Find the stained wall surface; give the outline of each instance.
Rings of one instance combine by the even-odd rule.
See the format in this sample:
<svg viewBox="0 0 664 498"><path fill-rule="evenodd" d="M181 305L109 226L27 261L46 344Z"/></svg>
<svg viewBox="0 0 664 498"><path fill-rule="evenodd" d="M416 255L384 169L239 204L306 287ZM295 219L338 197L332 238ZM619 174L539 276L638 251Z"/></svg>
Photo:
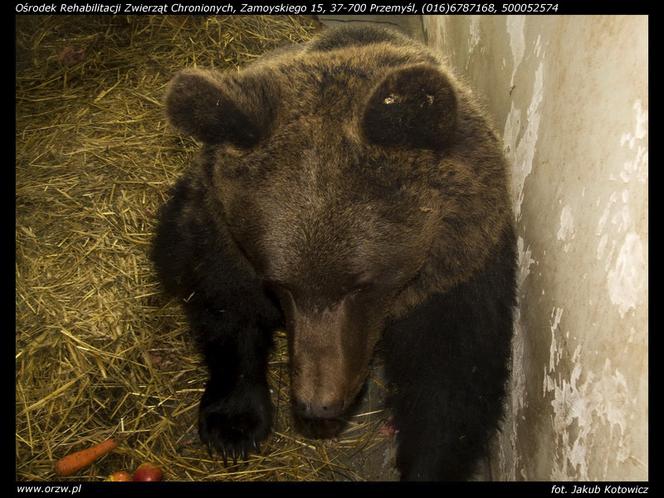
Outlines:
<svg viewBox="0 0 664 498"><path fill-rule="evenodd" d="M518 232L519 266L519 306L516 317L511 386L503 432L497 438L491 462L493 480L637 480L648 479L648 323L648 190L648 65L648 19L637 16L428 16L423 19L426 42L437 50L482 99L504 141L505 151L512 164L511 187Z"/></svg>

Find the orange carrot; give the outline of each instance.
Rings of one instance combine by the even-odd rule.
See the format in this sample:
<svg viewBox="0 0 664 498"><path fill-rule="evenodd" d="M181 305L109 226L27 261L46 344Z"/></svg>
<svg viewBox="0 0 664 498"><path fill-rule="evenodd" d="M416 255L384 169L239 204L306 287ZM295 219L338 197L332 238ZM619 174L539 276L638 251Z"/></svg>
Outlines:
<svg viewBox="0 0 664 498"><path fill-rule="evenodd" d="M108 453L117 447L117 442L113 439L109 439L89 448L72 453L62 458L55 463L55 471L58 476L69 476L90 465L96 460Z"/></svg>

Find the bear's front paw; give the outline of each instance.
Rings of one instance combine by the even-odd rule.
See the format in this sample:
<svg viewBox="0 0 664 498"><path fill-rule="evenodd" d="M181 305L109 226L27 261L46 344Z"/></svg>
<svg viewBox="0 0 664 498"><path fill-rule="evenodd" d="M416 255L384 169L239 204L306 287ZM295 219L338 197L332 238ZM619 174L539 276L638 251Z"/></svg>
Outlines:
<svg viewBox="0 0 664 498"><path fill-rule="evenodd" d="M272 406L267 385L257 384L241 384L228 394L221 395L209 383L201 400L199 414L199 434L202 442L207 446L210 453L214 450L222 456L224 465L228 465L228 458L232 458L234 465L238 458L247 459L250 452L259 452L259 444L266 438L269 433L272 421Z"/></svg>

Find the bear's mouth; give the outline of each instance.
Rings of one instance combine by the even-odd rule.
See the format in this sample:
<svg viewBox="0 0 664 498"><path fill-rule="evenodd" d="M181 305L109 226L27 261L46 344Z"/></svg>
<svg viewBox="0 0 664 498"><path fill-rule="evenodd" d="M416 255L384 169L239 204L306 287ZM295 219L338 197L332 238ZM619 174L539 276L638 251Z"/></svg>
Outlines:
<svg viewBox="0 0 664 498"><path fill-rule="evenodd" d="M328 439L336 436L345 429L348 424L348 420L358 409L367 390L367 383L365 379L356 390L352 397L349 397L350 401L343 410L341 415L333 417L317 417L307 416L297 409L294 403L292 406L292 412L295 430L304 436L313 439Z"/></svg>
<svg viewBox="0 0 664 498"><path fill-rule="evenodd" d="M327 439L335 437L344 429L348 421L340 417L334 418L309 418L296 414L294 417L296 431L306 437L312 439Z"/></svg>

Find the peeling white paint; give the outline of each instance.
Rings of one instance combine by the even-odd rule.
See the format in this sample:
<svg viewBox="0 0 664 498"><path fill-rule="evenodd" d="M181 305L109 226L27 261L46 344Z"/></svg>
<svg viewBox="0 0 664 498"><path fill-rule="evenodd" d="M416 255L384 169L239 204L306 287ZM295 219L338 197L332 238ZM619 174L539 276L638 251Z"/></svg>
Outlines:
<svg viewBox="0 0 664 498"><path fill-rule="evenodd" d="M517 140L519 134L521 122L521 110L516 107L513 100L504 125L503 135L504 151L510 160L514 160L516 150Z"/></svg>
<svg viewBox="0 0 664 498"><path fill-rule="evenodd" d="M640 99L633 104L633 129L622 134L620 138L620 146L636 153L631 159L624 162L618 178L612 175L608 178L613 182L618 182L622 187L611 192L605 207L599 219L596 232L599 237L596 254L597 260L603 260L607 273L606 284L610 301L616 308L621 318L645 299L647 276L645 248L640 235L634 230L635 224L632 214L631 187L635 182L644 183L647 178L647 154L645 141L647 134L647 112L643 108Z"/></svg>
<svg viewBox="0 0 664 498"><path fill-rule="evenodd" d="M548 371L551 374L560 361L562 353L562 349L559 345L557 339L556 332L560 324L564 311L562 308L554 307L551 312L550 323L551 338Z"/></svg>
<svg viewBox="0 0 664 498"><path fill-rule="evenodd" d="M639 99L634 102L633 107L635 115L635 125L633 133L627 132L622 135L620 142L621 146L627 145L630 149L634 149L637 140L641 140L646 137L647 129L648 113L642 107L642 101Z"/></svg>
<svg viewBox="0 0 664 498"><path fill-rule="evenodd" d="M613 268L608 272L607 283L610 300L617 308L622 318L629 310L634 309L641 300L645 298L645 286L647 279L644 246L638 234L630 231L625 237L623 244L620 249Z"/></svg>
<svg viewBox="0 0 664 498"><path fill-rule="evenodd" d="M525 51L525 16L519 15L506 16L506 29L508 34L513 60L513 70L510 85L514 86L516 72L523 59Z"/></svg>
<svg viewBox="0 0 664 498"><path fill-rule="evenodd" d="M531 250L529 246L524 248L525 243L523 238L520 235L517 239L518 270L517 279L517 287L519 290L522 288L523 284L530 273L530 268L535 261L533 259Z"/></svg>
<svg viewBox="0 0 664 498"><path fill-rule="evenodd" d="M511 380L511 387L512 413L517 414L527 405L526 398L526 390L525 373L523 369L524 341L524 335L521 320L520 310L517 309L514 319L515 329L513 338L512 359L512 371L514 374Z"/></svg>
<svg viewBox="0 0 664 498"><path fill-rule="evenodd" d="M514 331L512 361L512 371L515 374L512 379L512 409L514 414L520 411L526 404L525 398L526 392L525 376L523 368L524 336L521 320L520 308L517 304L514 322ZM517 240L518 267L517 282L517 300L520 301L523 290L523 286L530 273L530 268L535 261L532 259L530 247L524 248L524 242L523 238L519 236Z"/></svg>
<svg viewBox="0 0 664 498"><path fill-rule="evenodd" d="M648 157L647 144L644 144L647 133L648 112L643 109L641 100L639 99L633 104L634 116L634 127L632 131L623 133L620 139L621 148L626 146L631 151L635 150L636 154L632 159L624 162L620 177L625 184L635 179L641 183L647 182L647 169Z"/></svg>
<svg viewBox="0 0 664 498"><path fill-rule="evenodd" d="M567 242L563 247L564 252L568 252L571 245L569 242L575 237L574 219L571 208L567 205L565 205L561 212L559 229L557 235L557 240Z"/></svg>
<svg viewBox="0 0 664 498"><path fill-rule="evenodd" d="M611 220L612 224L616 226L617 232L619 233L623 232L629 228L633 225L630 212L631 212L630 207L625 203L614 215Z"/></svg>
<svg viewBox="0 0 664 498"><path fill-rule="evenodd" d="M589 450L598 444L605 447L611 442L617 449L617 460L624 463L630 456L626 419L626 412L635 401L630 398L626 380L623 374L612 367L611 361L607 358L600 375L583 371L582 350L578 345L572 358L573 368L568 379L553 380L553 397L551 404L554 415L552 421L554 432L558 440L551 476L551 480L565 480L570 479L589 480ZM596 439L599 426L608 426L609 441ZM611 455L607 453L605 458L607 463ZM605 475L599 478L607 479L605 464Z"/></svg>
<svg viewBox="0 0 664 498"><path fill-rule="evenodd" d="M612 205L616 203L617 199L617 194L613 191L610 196L607 204L599 219L598 226L596 233L596 235L601 235L606 227L606 224L609 219L611 212Z"/></svg>
<svg viewBox="0 0 664 498"><path fill-rule="evenodd" d="M541 35L538 34L537 38L535 42L534 49L534 53L538 58L542 54L541 39Z"/></svg>
<svg viewBox="0 0 664 498"><path fill-rule="evenodd" d="M469 52L474 51L479 44L481 36L480 29L480 16L475 15L470 16L469 37Z"/></svg>
<svg viewBox="0 0 664 498"><path fill-rule="evenodd" d="M629 208L626 204L620 207L618 205L619 194L614 191L610 195L605 208L600 217L597 226L596 235L600 237L598 241L596 253L597 260L605 260L605 269L608 271L614 256L616 247L616 236L631 226L631 218ZM609 220L614 229L610 234L605 232L607 231ZM608 239L611 234L611 240Z"/></svg>
<svg viewBox="0 0 664 498"><path fill-rule="evenodd" d="M521 213L521 207L524 197L524 187L525 181L532 171L538 136L541 117L541 105L543 98L544 64L540 63L535 73L531 100L526 113L526 128L517 144L517 139L521 123L521 111L515 107L512 101L510 112L506 120L503 134L506 154L513 165L512 178L512 197L514 204L515 218L519 220Z"/></svg>

